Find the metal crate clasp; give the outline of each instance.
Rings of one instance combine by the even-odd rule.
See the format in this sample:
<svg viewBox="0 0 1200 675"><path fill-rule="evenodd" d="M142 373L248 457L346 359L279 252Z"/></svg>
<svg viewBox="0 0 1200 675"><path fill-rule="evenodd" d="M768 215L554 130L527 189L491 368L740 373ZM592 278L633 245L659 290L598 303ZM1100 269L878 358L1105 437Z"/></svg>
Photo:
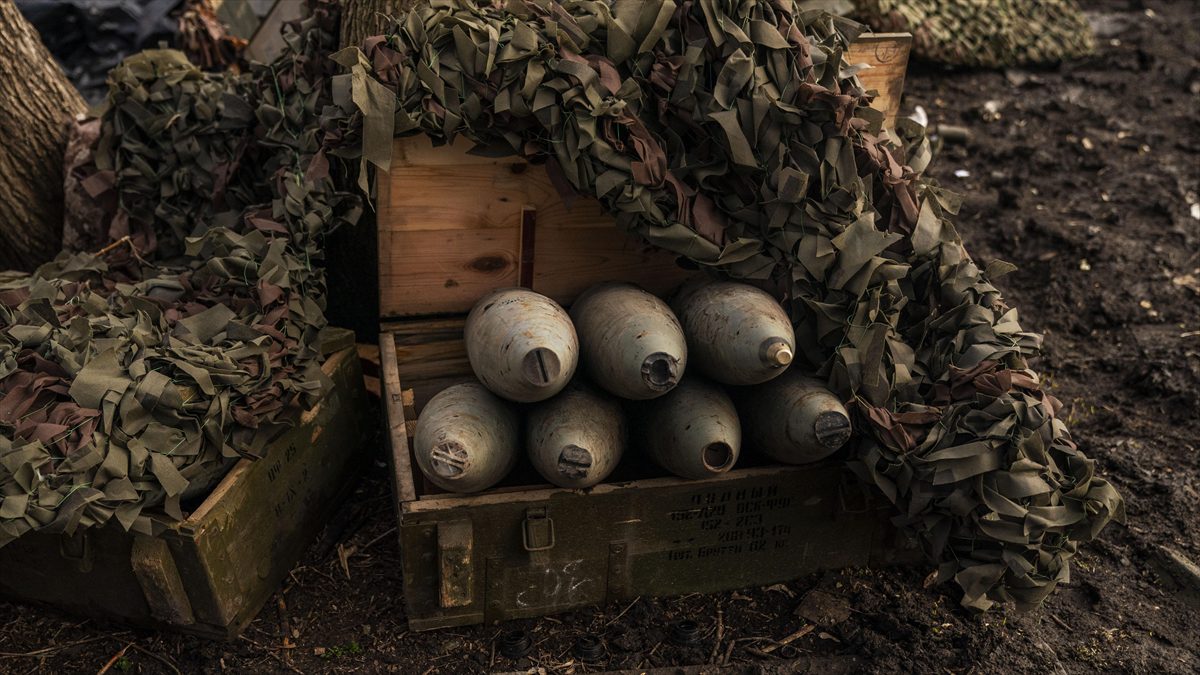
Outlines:
<svg viewBox="0 0 1200 675"><path fill-rule="evenodd" d="M525 550L531 552L549 550L555 546L555 532L553 519L549 517L547 507L533 507L527 509L522 531L523 545Z"/></svg>
<svg viewBox="0 0 1200 675"><path fill-rule="evenodd" d="M90 572L93 568L93 553L88 532L84 531L79 531L72 535L62 535L59 540L59 552L63 558L74 563L79 572L84 573Z"/></svg>

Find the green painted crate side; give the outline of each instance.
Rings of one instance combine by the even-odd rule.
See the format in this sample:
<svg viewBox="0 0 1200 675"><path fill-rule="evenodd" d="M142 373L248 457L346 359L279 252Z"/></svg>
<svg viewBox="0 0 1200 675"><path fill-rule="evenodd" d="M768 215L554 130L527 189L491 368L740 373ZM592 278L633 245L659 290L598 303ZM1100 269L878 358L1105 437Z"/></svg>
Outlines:
<svg viewBox="0 0 1200 675"><path fill-rule="evenodd" d="M211 581L217 608L216 625L229 636L237 635L271 596L305 548L319 532L361 468L364 455L361 451L365 435L371 426L366 419L368 411L359 362L352 350L343 351L332 357L344 360L333 373L334 387L317 408L305 414L304 420L273 443L273 452L258 463L222 497L217 507L181 527L179 537L192 539L204 576Z"/></svg>
<svg viewBox="0 0 1200 675"><path fill-rule="evenodd" d="M232 638L252 619L336 507L340 496L347 492L367 455L361 449L371 426L359 362L353 349L344 349L328 358L325 370L335 382L331 394L272 445L272 450L263 461L239 463L191 517L162 533L188 597L174 599L193 613L194 623L169 627L212 637ZM12 599L51 606L82 615L110 618L134 625L163 627L163 622L155 618L131 562L135 536L113 524L64 542L60 536L36 534L23 537L0 550L0 594ZM87 547L84 562L64 557L62 547ZM289 447L295 447L290 462L285 461Z"/></svg>
<svg viewBox="0 0 1200 675"><path fill-rule="evenodd" d="M8 598L52 606L73 613L92 616L109 616L132 621L149 618L150 611L130 564L133 538L114 524L65 540L57 535L29 534L0 549L0 595Z"/></svg>
<svg viewBox="0 0 1200 675"><path fill-rule="evenodd" d="M442 498L409 503L400 521L409 624L416 630L543 615L630 597L717 591L786 581L820 569L867 565L884 520L875 503L844 496L857 490L841 468L833 463L815 466L740 470L709 481L653 480L602 486L591 491L543 490L494 495L487 499ZM439 605L438 528L442 523L470 522L473 539L471 605L446 609ZM555 545L546 551L526 551L522 531L530 515L552 519Z"/></svg>

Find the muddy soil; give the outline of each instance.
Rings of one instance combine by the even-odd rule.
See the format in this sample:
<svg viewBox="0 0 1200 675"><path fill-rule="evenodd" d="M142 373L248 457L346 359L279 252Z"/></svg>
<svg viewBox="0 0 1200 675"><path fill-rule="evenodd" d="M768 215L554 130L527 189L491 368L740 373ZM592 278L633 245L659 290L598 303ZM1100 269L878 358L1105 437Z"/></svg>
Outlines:
<svg viewBox="0 0 1200 675"><path fill-rule="evenodd" d="M446 673L524 670L540 666L553 673L728 663L740 672L851 671L995 672L1008 671L1077 672L1112 671L1193 673L1200 671L1200 571L1188 562L1200 562L1200 114L1200 3L1106 0L1087 4L1102 34L1098 56L1054 69L967 73L914 64L906 89L905 112L921 105L932 124L966 126L971 139L944 145L932 173L941 183L967 196L959 227L976 259L1014 261L1020 269L999 282L1027 327L1046 334L1045 354L1036 365L1050 380L1076 438L1128 500L1129 525L1109 527L1099 542L1082 548L1067 583L1038 612L968 614L951 587L922 588L930 566L829 573L766 588L610 605L550 618L417 634L406 631L393 515L381 458L324 542L316 544L242 639L229 643L121 629L20 606L0 603L0 672L95 672L111 662L111 672L363 672ZM494 647L502 629L528 629L535 645L527 658L505 659ZM702 629L698 644L681 647L668 640L669 624L692 618ZM573 655L574 642L585 633L603 637L604 653L585 664ZM815 629L778 646L810 623ZM351 553L343 566L336 547ZM286 620L290 648L282 648Z"/></svg>

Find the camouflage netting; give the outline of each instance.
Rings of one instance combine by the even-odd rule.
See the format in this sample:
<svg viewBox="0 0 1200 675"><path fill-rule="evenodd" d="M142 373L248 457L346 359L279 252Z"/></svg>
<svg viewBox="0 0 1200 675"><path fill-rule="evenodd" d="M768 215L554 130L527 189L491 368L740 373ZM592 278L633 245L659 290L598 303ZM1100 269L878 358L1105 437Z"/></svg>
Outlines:
<svg viewBox="0 0 1200 675"><path fill-rule="evenodd" d="M1083 13L1074 0L854 0L854 15L879 32L909 32L913 34L913 52L917 57L952 65L989 68L1056 63L1089 55L1095 48L1092 31Z"/></svg>
<svg viewBox="0 0 1200 675"><path fill-rule="evenodd" d="M284 31L291 49L271 65L257 66L249 76L203 74L176 51L149 51L132 57L112 72L106 108L98 119L81 123L68 157L69 245L81 246L30 274L0 273L0 546L30 531L66 533L115 521L127 529L152 533L165 516L181 518L181 499L203 495L237 457L261 455L267 443L323 390L318 333L325 324L321 238L335 226L358 219L360 198L337 190L327 147L339 143L340 131L326 132L318 122L328 100L331 61L324 57L336 43L336 5L321 5L311 18Z"/></svg>
<svg viewBox="0 0 1200 675"><path fill-rule="evenodd" d="M964 604L982 609L1002 600L1035 607L1068 573L1068 562L1080 542L1091 540L1110 519L1124 517L1121 499L1076 447L1026 359L1037 352L1040 337L1025 331L989 280L1008 269L1000 263L982 271L971 261L951 223L955 198L919 176L930 156L920 128L905 126L903 147L885 140L880 119L841 55L859 26L818 12L799 11L791 0L650 0L631 2L508 0L502 8L439 0L402 16L388 31L334 57L351 68L350 81L334 96L344 107L359 109L348 128L362 128L364 161L386 167L390 135L423 132L442 142L463 134L490 152L516 153L545 164L559 184L600 200L625 228L719 273L753 280L775 291L790 309L811 366L853 405L861 438L853 465L901 510L899 521L915 530L941 565L940 578L954 578L965 591Z"/></svg>

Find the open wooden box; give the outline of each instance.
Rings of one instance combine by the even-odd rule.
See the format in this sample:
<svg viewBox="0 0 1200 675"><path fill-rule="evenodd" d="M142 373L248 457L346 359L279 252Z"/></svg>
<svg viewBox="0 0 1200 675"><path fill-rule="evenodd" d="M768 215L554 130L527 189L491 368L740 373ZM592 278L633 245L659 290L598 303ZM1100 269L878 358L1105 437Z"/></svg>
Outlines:
<svg viewBox="0 0 1200 675"><path fill-rule="evenodd" d="M69 537L31 532L0 549L0 597L47 605L74 613L155 628L169 628L216 638L235 638L258 613L346 495L362 467L367 453L361 451L370 433L370 415L352 332L337 329L323 332L323 349L329 354L321 369L333 380L333 387L315 407L299 416L295 425L271 442L263 460L240 459L204 500L187 510L183 522L161 516L165 530L156 537L127 532L114 523Z"/></svg>
<svg viewBox="0 0 1200 675"><path fill-rule="evenodd" d="M610 481L585 491L549 487L525 461L502 486L472 496L438 492L416 469L410 438L420 408L440 389L472 377L462 341L465 314L480 296L497 287L524 285L567 305L588 286L603 280L633 281L658 294L668 294L690 275L670 256L619 230L594 200L580 200L568 209L543 170L514 157L498 159L467 154L468 143L437 148L424 136L396 141L391 172L379 178L378 193L382 386L399 523L408 620L415 630L534 616L635 596L714 591L784 581L819 569L872 564L911 554L886 522L886 508L868 496L837 459L811 466L754 465L753 449L747 447L737 469L704 482L680 479L640 464L634 447ZM873 64L862 79L880 93L874 104L893 120L898 107L910 39L908 35L869 35L857 42L849 61Z"/></svg>

